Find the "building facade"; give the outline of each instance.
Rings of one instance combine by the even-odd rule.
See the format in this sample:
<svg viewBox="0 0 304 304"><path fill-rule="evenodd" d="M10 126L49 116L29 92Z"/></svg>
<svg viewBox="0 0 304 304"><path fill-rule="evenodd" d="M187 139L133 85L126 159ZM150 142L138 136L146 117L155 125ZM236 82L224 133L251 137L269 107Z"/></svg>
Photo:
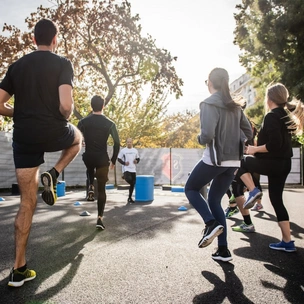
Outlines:
<svg viewBox="0 0 304 304"><path fill-rule="evenodd" d="M252 84L251 80L250 75L246 74L244 74L230 84L230 89L231 93L241 95L246 100L247 106L248 107L252 106L255 103L256 99L256 92Z"/></svg>

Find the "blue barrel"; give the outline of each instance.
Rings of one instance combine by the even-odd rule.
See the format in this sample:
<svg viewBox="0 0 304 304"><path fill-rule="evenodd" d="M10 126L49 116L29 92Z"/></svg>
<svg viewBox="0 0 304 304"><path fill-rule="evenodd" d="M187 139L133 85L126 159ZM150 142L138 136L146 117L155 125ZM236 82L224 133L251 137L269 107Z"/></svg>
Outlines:
<svg viewBox="0 0 304 304"><path fill-rule="evenodd" d="M60 197L65 196L65 183L66 185L65 181L58 181L57 186L57 197Z"/></svg>
<svg viewBox="0 0 304 304"><path fill-rule="evenodd" d="M154 199L154 176L152 175L138 175L137 177L136 175L135 195L135 201L140 201L144 202L149 201L153 201Z"/></svg>

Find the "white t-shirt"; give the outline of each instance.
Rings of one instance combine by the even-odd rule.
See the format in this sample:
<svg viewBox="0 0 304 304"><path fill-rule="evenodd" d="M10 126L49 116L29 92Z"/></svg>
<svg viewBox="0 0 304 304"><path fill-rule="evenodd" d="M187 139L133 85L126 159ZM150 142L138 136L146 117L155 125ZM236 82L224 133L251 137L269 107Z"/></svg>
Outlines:
<svg viewBox="0 0 304 304"><path fill-rule="evenodd" d="M221 162L221 165L216 165L219 167L240 167L240 161L238 160L226 160ZM212 166L213 166L213 164L211 160L210 153L210 148L211 147L207 146L206 147L203 154L202 161L206 164Z"/></svg>
<svg viewBox="0 0 304 304"><path fill-rule="evenodd" d="M119 153L118 158L119 158L125 162L129 162L129 165L127 166L122 166L122 171L125 172L125 171L132 172L136 172L136 165L134 162L135 159L139 158L139 155L137 149L133 148L129 148L125 147Z"/></svg>

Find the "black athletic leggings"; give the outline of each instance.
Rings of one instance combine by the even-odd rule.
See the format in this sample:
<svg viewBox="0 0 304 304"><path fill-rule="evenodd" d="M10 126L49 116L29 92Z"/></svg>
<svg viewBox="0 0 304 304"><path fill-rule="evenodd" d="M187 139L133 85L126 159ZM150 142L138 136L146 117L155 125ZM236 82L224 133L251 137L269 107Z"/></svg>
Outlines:
<svg viewBox="0 0 304 304"><path fill-rule="evenodd" d="M268 183L269 197L272 205L276 214L278 222L285 221L289 221L289 216L283 202L283 193L285 182L289 173L291 169L291 159L267 159L259 158L252 156L245 156L241 163L241 167L239 170L239 176L241 176L245 173L250 172L268 176Z"/></svg>
<svg viewBox="0 0 304 304"><path fill-rule="evenodd" d="M132 196L136 182L136 173L134 172L125 171L124 174L125 181L130 185L129 190L129 198L132 198Z"/></svg>
<svg viewBox="0 0 304 304"><path fill-rule="evenodd" d="M106 191L105 189L106 183L108 180L108 176L109 168L108 166L106 167L101 167L97 168L91 167L87 167L87 176L89 181L89 185L94 185L94 177L96 177L97 181L98 195L97 202L98 216L102 217L104 212L106 201Z"/></svg>
<svg viewBox="0 0 304 304"><path fill-rule="evenodd" d="M238 170L238 172L235 177L231 185L232 187L232 191L235 198L239 197L244 195L244 188L246 188L246 186L240 178L240 170ZM252 174L253 181L256 187L262 191L262 189L259 181L260 177L260 175L255 173Z"/></svg>

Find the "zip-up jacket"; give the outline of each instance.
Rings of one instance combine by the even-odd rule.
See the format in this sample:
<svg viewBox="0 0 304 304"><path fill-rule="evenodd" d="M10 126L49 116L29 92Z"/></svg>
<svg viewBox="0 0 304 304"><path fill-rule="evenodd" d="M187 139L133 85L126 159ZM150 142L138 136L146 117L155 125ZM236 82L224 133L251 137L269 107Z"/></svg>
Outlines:
<svg viewBox="0 0 304 304"><path fill-rule="evenodd" d="M245 141L253 138L251 125L240 107L236 107L235 109L230 109L223 103L220 92L216 92L206 99L200 104L200 114L201 132L198 138L200 144L209 146L211 161L215 166L220 166L222 161L235 160L239 160L243 157L244 145Z"/></svg>

